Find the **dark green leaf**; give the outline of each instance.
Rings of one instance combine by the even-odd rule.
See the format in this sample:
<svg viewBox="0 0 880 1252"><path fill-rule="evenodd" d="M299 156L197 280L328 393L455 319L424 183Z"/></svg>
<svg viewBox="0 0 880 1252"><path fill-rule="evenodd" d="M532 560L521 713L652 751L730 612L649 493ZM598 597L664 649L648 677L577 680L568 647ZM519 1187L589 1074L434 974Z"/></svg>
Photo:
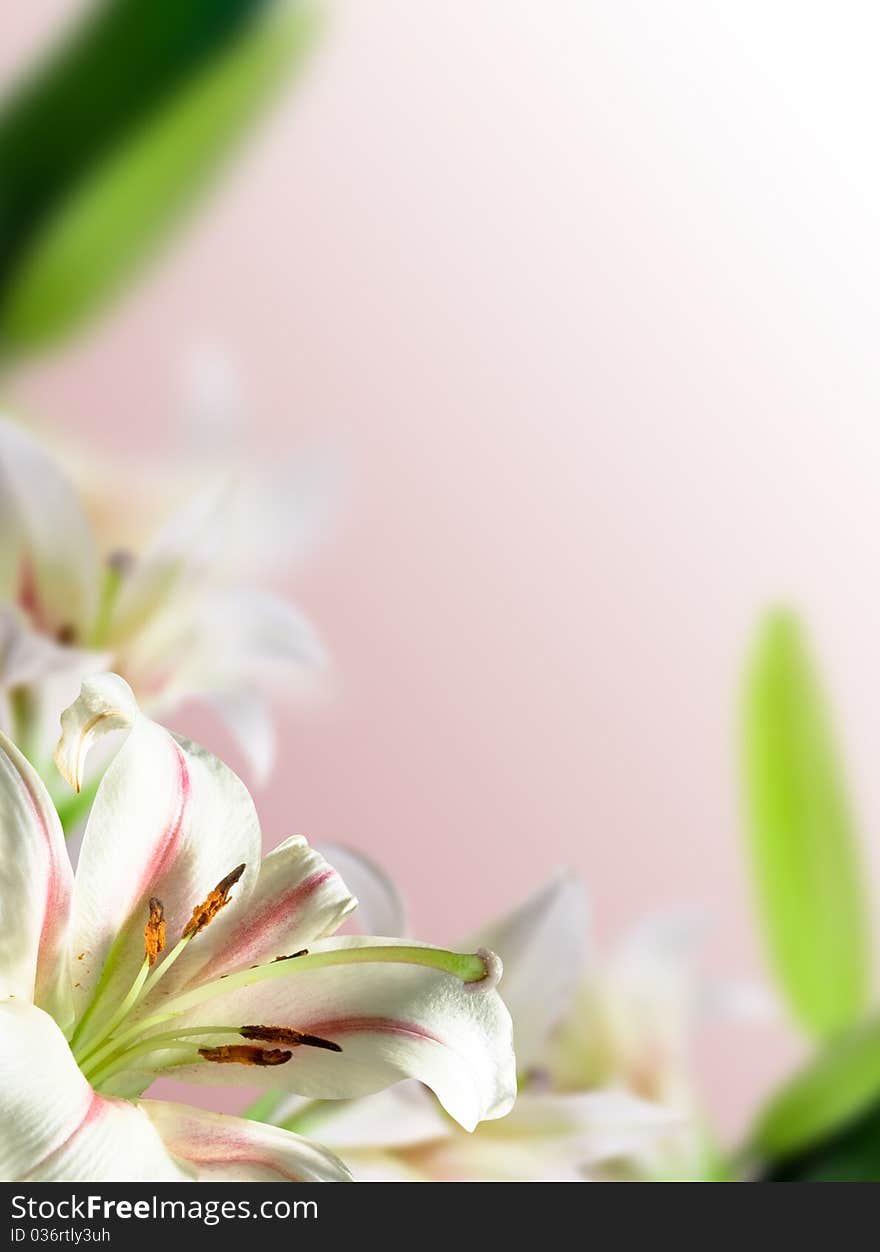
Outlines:
<svg viewBox="0 0 880 1252"><path fill-rule="evenodd" d="M226 155L235 140L287 72L296 53L306 47L315 24L310 10L298 7L254 23L211 58L176 91L87 172L53 209L0 293L0 343L7 354L19 354L71 330L119 287L163 238Z"/></svg>
<svg viewBox="0 0 880 1252"><path fill-rule="evenodd" d="M80 27L69 34L53 57L19 88L0 113L0 290L44 222L87 174L263 10L266 0L109 0L90 9Z"/></svg>

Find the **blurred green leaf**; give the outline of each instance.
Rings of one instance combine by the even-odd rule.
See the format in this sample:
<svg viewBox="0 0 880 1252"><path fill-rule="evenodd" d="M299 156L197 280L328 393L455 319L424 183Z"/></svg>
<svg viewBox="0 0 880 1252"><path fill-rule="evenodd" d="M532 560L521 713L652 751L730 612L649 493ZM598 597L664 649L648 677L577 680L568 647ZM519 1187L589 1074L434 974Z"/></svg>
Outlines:
<svg viewBox="0 0 880 1252"><path fill-rule="evenodd" d="M845 1033L818 1058L783 1088L763 1111L752 1134L752 1151L758 1158L776 1160L813 1148L822 1140L836 1135L872 1106L880 1102L880 1019L872 1019ZM874 1109L875 1128L880 1132L880 1114Z"/></svg>
<svg viewBox="0 0 880 1252"><path fill-rule="evenodd" d="M106 0L88 8L85 18L62 39L56 51L4 102L0 118L0 285L4 282L46 219L86 173L244 28L270 0L127 0Z"/></svg>
<svg viewBox="0 0 880 1252"><path fill-rule="evenodd" d="M853 823L824 702L797 620L785 612L776 612L764 622L747 675L744 714L744 768L748 823L755 882L766 937L779 982L795 1015L808 1031L826 1038L858 1021L866 1009L870 987L870 947L866 907Z"/></svg>
<svg viewBox="0 0 880 1252"><path fill-rule="evenodd" d="M272 0L191 0L184 5L167 0L116 0L103 6L78 38L14 101L0 120L0 351L9 357L68 331L118 288L177 220L307 43L316 23L310 5L268 12Z"/></svg>

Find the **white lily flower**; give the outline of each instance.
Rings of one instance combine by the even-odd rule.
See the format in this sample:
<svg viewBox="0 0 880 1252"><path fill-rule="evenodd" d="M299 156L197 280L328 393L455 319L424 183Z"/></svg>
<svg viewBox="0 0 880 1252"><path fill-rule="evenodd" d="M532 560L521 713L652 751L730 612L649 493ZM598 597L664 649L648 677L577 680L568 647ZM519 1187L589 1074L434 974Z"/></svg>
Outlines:
<svg viewBox="0 0 880 1252"><path fill-rule="evenodd" d="M81 499L54 459L18 424L0 420L0 606L17 614L32 638L27 677L0 658L0 703L18 700L18 739L41 768L49 757L59 711L74 699L83 675L111 668L125 677L147 711L166 720L187 697L209 702L236 736L256 779L265 779L274 758L274 736L267 695L270 690L302 688L304 675L320 670L327 658L311 626L291 604L273 593L245 585L240 562L226 560L242 529L234 503L243 486L225 474L198 488L190 485L185 501L153 539L138 550L121 549L118 534L95 533Z"/></svg>
<svg viewBox="0 0 880 1252"><path fill-rule="evenodd" d="M317 1136L340 1152L360 1180L513 1181L579 1181L603 1175L612 1163L635 1160L681 1128L681 1114L617 1083L569 1087L555 1083L547 1068L553 1039L568 1014L584 975L586 903L582 886L568 875L560 875L485 931L475 943L497 949L506 964L502 995L512 1015L521 1087L514 1108L505 1118L480 1125L473 1135L464 1135L444 1114L428 1091L414 1083L403 1084L369 1098L335 1106L286 1098L272 1116L277 1123ZM397 892L375 864L347 848L324 849L356 888L367 909L366 925L380 930L404 928L403 908Z"/></svg>
<svg viewBox="0 0 880 1252"><path fill-rule="evenodd" d="M450 1115L467 1128L508 1112L516 1092L510 1016L495 989L501 963L489 952L463 954L390 938L330 937L356 904L338 873L299 836L286 840L260 863L260 831L252 800L242 782L216 758L146 718L124 680L109 673L91 678L63 717L56 762L75 788L91 747L115 730L124 736L97 789L74 876L56 812L36 772L9 739L0 738L0 1176L8 1180L345 1179L348 1172L330 1152L282 1129L140 1098L154 1077L168 1074L199 1083L267 1083L315 1100L368 1096L401 1079L415 1078L430 1087Z"/></svg>

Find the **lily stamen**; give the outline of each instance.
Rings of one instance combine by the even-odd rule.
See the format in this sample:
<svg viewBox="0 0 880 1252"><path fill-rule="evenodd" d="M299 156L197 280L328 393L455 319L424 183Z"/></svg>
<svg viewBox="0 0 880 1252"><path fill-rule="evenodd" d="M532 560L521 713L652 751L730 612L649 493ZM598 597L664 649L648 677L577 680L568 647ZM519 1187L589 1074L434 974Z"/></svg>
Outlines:
<svg viewBox="0 0 880 1252"><path fill-rule="evenodd" d="M301 1046L310 1046L336 1052L342 1052L342 1047L333 1041L314 1035L302 1032L292 1028L276 1026L253 1025L241 1027L240 1033L244 1038L269 1042L281 1043L293 1048Z"/></svg>
<svg viewBox="0 0 880 1252"><path fill-rule="evenodd" d="M295 959L305 956L309 954L309 948L304 948L296 952L286 955L280 955L274 958L272 963L277 963Z"/></svg>
<svg viewBox="0 0 880 1252"><path fill-rule="evenodd" d="M83 1070L93 1082L104 1082L115 1073L125 1068L137 1057L157 1051L176 1050L190 1038L201 1035L215 1036L225 1034L235 1035L247 1039L284 1044L289 1049L301 1046L312 1046L335 1052L342 1052L341 1046L329 1040L287 1027L260 1025L239 1026L209 1026L170 1030L143 1038L126 1047L117 1046L116 1051L102 1057L96 1053L82 1061ZM206 1055L205 1060L214 1059Z"/></svg>
<svg viewBox="0 0 880 1252"><path fill-rule="evenodd" d="M205 900L194 908L192 915L183 932L183 938L189 938L203 930L229 901L229 891L239 880L247 867L243 862L224 877L208 895Z"/></svg>
<svg viewBox="0 0 880 1252"><path fill-rule="evenodd" d="M246 1045L223 1045L212 1048L199 1048L198 1053L204 1060L220 1064L235 1063L259 1066L273 1066L286 1063L292 1056L292 1051L281 1049L263 1049L259 1047Z"/></svg>
<svg viewBox="0 0 880 1252"><path fill-rule="evenodd" d="M492 990L501 974L501 962L497 956L482 949L477 953L465 954L429 947L387 944L389 945L342 948L310 953L300 958L292 968L297 972L348 964L411 964L434 969L458 978L469 987ZM275 961L249 969L231 972L166 1001L161 1011L143 1020L104 1044L90 1059L91 1064L101 1063L118 1048L132 1040L144 1031L172 1020L188 1010L229 991L279 977L291 977L293 972ZM175 955L173 951L156 973L160 973L169 959Z"/></svg>
<svg viewBox="0 0 880 1252"><path fill-rule="evenodd" d="M111 1036L139 1001L151 993L159 981L165 976L191 940L205 928L229 901L229 892L242 876L247 866L243 862L223 878L200 904L195 907L179 941L158 966L153 968L166 945L166 923L163 904L156 896L149 899L149 914L144 933L145 961L123 1001L111 1016L108 1022L81 1039L78 1054L82 1059L94 1062L95 1055L106 1040L112 1041Z"/></svg>
<svg viewBox="0 0 880 1252"><path fill-rule="evenodd" d="M144 931L145 954L151 968L154 965L158 957L164 950L166 945L164 911L161 901L156 897L151 897L149 901L149 918Z"/></svg>

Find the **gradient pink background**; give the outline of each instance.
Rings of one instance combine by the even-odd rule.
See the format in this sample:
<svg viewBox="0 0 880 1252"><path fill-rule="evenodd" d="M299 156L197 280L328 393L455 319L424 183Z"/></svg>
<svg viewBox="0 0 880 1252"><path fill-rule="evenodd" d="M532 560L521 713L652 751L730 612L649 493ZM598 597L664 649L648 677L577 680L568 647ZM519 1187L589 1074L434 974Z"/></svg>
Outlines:
<svg viewBox="0 0 880 1252"><path fill-rule="evenodd" d="M320 434L344 450L353 470L340 531L293 589L330 644L338 668L338 698L316 715L283 714L283 766L258 798L269 845L292 831L359 844L391 867L408 894L421 936L449 940L529 891L561 863L578 868L591 888L597 936L609 943L649 909L696 902L716 920L704 965L726 976L762 977L741 851L735 773L735 699L743 653L761 608L780 595L799 605L811 623L833 688L866 831L880 824L879 468L880 196L875 129L880 93L874 62L880 15L865 4L462 0L341 0L307 81L289 95L204 214L110 319L69 349L22 372L13 389L20 403L111 450L162 448L175 422L180 351L205 339L229 351L247 378L254 445L266 456ZM710 1109L733 1130L801 1048L782 1024L706 1029L698 1048ZM0 67L7 77L73 4L38 0L4 14ZM213 723L195 720L200 736L238 760Z"/></svg>

